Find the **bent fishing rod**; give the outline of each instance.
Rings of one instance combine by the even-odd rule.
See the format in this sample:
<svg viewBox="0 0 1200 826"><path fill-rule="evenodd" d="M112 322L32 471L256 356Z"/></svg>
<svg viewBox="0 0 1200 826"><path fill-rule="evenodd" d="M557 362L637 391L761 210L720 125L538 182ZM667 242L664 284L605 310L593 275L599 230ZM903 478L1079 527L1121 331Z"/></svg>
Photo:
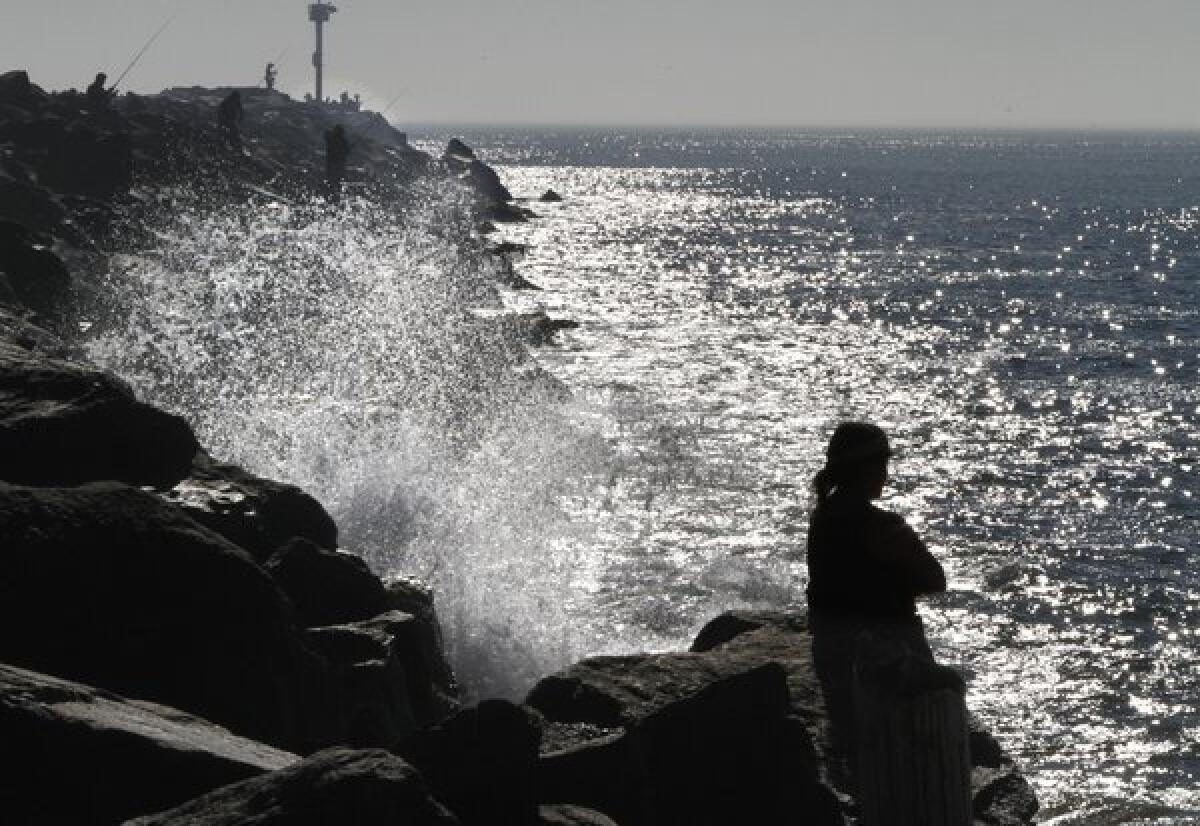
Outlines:
<svg viewBox="0 0 1200 826"><path fill-rule="evenodd" d="M181 10L177 9L159 28L143 46L135 56L110 89L108 90L110 95L115 94L124 79L137 64L153 44L179 15Z"/></svg>

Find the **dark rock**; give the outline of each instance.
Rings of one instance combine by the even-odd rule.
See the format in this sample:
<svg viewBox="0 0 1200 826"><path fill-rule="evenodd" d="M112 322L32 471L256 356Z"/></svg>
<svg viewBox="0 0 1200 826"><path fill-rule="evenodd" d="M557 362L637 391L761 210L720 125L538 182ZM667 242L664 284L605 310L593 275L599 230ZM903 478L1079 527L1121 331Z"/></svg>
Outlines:
<svg viewBox="0 0 1200 826"><path fill-rule="evenodd" d="M617 826L616 822L599 812L570 804L540 805L538 812L538 823L542 826Z"/></svg>
<svg viewBox="0 0 1200 826"><path fill-rule="evenodd" d="M444 158L465 161L476 160L476 155L474 151L461 140L457 138L451 138L448 143L444 153Z"/></svg>
<svg viewBox="0 0 1200 826"><path fill-rule="evenodd" d="M49 97L42 89L31 83L26 70L15 70L0 74L0 103L28 110L42 107L48 103Z"/></svg>
<svg viewBox="0 0 1200 826"><path fill-rule="evenodd" d="M540 196L539 201L546 203L555 203L564 201L563 197L552 189L548 189Z"/></svg>
<svg viewBox="0 0 1200 826"><path fill-rule="evenodd" d="M111 482L66 489L35 489L0 485L0 567L0 660L134 697L170 705L213 720L245 736L302 753L338 740L344 725L325 663L301 645L288 602L269 577L245 552L149 494Z"/></svg>
<svg viewBox="0 0 1200 826"><path fill-rule="evenodd" d="M24 349L0 342L0 481L33 485L75 485L97 480L117 480L136 485L170 487L186 475L198 445L189 425L183 419L137 401L127 385L110 375L75 364L37 356Z"/></svg>
<svg viewBox="0 0 1200 826"><path fill-rule="evenodd" d="M764 612L732 612L714 619L700 632L692 649L709 651L709 655L742 662L776 662L787 670L792 718L812 734L813 760L822 767L822 785L810 787L805 797L816 800L835 794L845 814L851 814L854 805L845 766L846 758L835 741L829 721L828 702L814 662L813 641L805 616ZM970 719L969 739L972 764L972 789L974 810L981 821L1012 826L1028 826L1037 805L1031 789L1008 756L974 718ZM962 681L952 670L939 665L925 670L933 681L922 679L916 687L904 666L908 657L881 657L880 662L900 666L880 676L896 680L904 689L945 687L961 692Z"/></svg>
<svg viewBox="0 0 1200 826"><path fill-rule="evenodd" d="M45 189L15 175L9 169L0 169L0 217L29 225L37 229L48 230L56 227L62 223L66 214L64 208L52 194Z"/></svg>
<svg viewBox="0 0 1200 826"><path fill-rule="evenodd" d="M540 682L530 694L529 704L555 722L579 722L620 729L617 734L584 740L572 746L543 754L539 766L539 794L543 800L569 801L600 810L626 826L644 824L783 823L795 802L794 788L805 781L798 768L815 774L816 766L798 767L792 738L806 734L787 723L788 697L785 670L776 663L750 664L706 654L667 654L592 658Z"/></svg>
<svg viewBox="0 0 1200 826"><path fill-rule="evenodd" d="M5 770L0 777L0 797L5 823L116 824L127 818L175 806L221 786L285 767L299 760L295 755L235 736L213 724L165 706L130 700L83 685L0 664L0 727Z"/></svg>
<svg viewBox="0 0 1200 826"><path fill-rule="evenodd" d="M435 610L433 590L425 584L413 578L393 577L386 581L388 608L411 615L417 620L416 640L421 652L431 686L439 696L453 700L460 694L454 673L445 657L444 641L439 619Z"/></svg>
<svg viewBox="0 0 1200 826"><path fill-rule="evenodd" d="M44 318L53 318L61 311L70 283L70 277L65 264L47 247L48 239L39 238L27 228L15 222L0 220L0 270L5 274L15 300Z"/></svg>
<svg viewBox="0 0 1200 826"><path fill-rule="evenodd" d="M332 663L339 671L344 688L342 702L347 719L348 741L359 746L390 745L419 727L440 721L458 707L453 698L444 692L433 674L444 662L440 651L434 652L435 662L431 663L426 644L424 623L412 615L395 611L383 614L368 621L311 629L305 634L308 645Z"/></svg>
<svg viewBox="0 0 1200 826"><path fill-rule="evenodd" d="M538 718L526 709L503 700L493 699L464 710L443 723L415 734L401 742L394 750L419 769L428 782L433 795L447 805L466 826L486 826L497 823L517 825L537 823L538 807L534 781L540 731Z"/></svg>
<svg viewBox="0 0 1200 826"><path fill-rule="evenodd" d="M492 254L502 256L523 255L527 253L529 248L526 244L517 243L505 241L497 244L488 249Z"/></svg>
<svg viewBox="0 0 1200 826"><path fill-rule="evenodd" d="M356 751L331 748L282 770L219 789L174 809L128 822L125 826L330 826L341 823L347 826L448 826L459 822L430 796L418 771L395 756L379 750Z"/></svg>
<svg viewBox="0 0 1200 826"><path fill-rule="evenodd" d="M203 453L197 453L187 478L163 495L165 499L181 507L190 517L249 551L261 562L265 562L280 546L297 537L307 540L320 548L332 550L337 548L337 525L317 500L296 486L262 478L235 465L217 462Z"/></svg>
<svg viewBox="0 0 1200 826"><path fill-rule="evenodd" d="M772 627L804 633L807 629L807 619L803 616L782 614L775 612L731 611L720 615L707 623L697 635L689 650L693 652L708 652L734 639L740 635L766 627Z"/></svg>
<svg viewBox="0 0 1200 826"><path fill-rule="evenodd" d="M340 624L369 619L387 610L387 596L383 583L370 570L361 558L344 552L324 550L307 539L294 538L281 547L266 563L267 570L291 600L303 625L309 627Z"/></svg>

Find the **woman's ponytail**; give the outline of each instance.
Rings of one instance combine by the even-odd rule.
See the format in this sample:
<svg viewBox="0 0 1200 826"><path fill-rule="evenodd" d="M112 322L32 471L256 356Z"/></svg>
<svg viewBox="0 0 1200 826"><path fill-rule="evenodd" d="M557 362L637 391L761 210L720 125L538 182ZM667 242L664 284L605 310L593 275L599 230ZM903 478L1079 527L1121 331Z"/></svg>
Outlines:
<svg viewBox="0 0 1200 826"><path fill-rule="evenodd" d="M817 499L817 507L823 505L835 486L835 481L832 473L829 467L825 466L813 477L812 486Z"/></svg>

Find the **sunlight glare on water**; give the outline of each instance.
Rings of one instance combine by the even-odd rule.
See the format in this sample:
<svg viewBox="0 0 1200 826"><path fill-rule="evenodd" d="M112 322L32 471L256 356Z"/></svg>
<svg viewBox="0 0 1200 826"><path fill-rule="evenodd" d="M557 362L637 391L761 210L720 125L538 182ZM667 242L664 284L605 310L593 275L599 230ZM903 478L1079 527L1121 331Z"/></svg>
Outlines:
<svg viewBox="0 0 1200 826"><path fill-rule="evenodd" d="M886 503L918 528L947 567L952 592L922 608L939 656L970 674L970 703L1028 771L1048 817L1090 811L1076 823L1193 823L1200 808L1199 576L1195 570L1200 452L1200 294L1200 143L1191 138L1082 140L1068 136L871 136L580 132L470 134L520 195L535 197L550 187L567 198L562 204L532 204L540 219L505 231L505 238L531 245L521 272L547 289L523 300L584 324L545 362L578 393L600 400L626 457L603 508L580 513L601 527L589 553L605 560L596 611L624 621L611 636L676 647L721 605L801 603L808 486L833 423L844 417L870 417L891 431L900 451Z"/></svg>

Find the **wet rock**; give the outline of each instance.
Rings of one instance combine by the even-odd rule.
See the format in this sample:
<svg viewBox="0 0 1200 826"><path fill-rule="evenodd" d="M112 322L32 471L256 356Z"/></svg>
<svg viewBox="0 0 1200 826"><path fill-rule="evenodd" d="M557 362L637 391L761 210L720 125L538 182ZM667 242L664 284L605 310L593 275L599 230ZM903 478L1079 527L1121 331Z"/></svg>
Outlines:
<svg viewBox="0 0 1200 826"><path fill-rule="evenodd" d="M175 806L221 786L285 767L300 759L294 755L237 736L206 721L165 706L128 699L80 684L0 664L0 729L3 733L4 774L0 775L0 806L6 822L72 824L99 826Z"/></svg>
<svg viewBox="0 0 1200 826"><path fill-rule="evenodd" d="M552 722L586 724L615 731L597 736L582 729L580 741L564 744L563 732L557 732L555 751L543 751L539 764L538 786L541 799L577 803L602 811L626 826L641 824L708 824L784 822L796 801L791 790L804 780L797 762L793 740L805 732L788 723L788 696L784 669L775 663L750 664L707 654L668 654L592 658L541 681L530 694L528 702Z"/></svg>
<svg viewBox="0 0 1200 826"><path fill-rule="evenodd" d="M433 591L428 585L414 578L394 576L385 581L389 609L411 615L417 620L416 631L416 641L420 648L432 688L442 697L454 701L459 695L459 687L454 673L445 657L444 637L434 603Z"/></svg>
<svg viewBox="0 0 1200 826"><path fill-rule="evenodd" d="M136 485L170 487L186 475L198 445L189 425L183 419L137 401L129 387L111 375L68 362L44 357L0 340L0 466L0 481L32 485L76 485L98 480L117 480Z"/></svg>
<svg viewBox="0 0 1200 826"><path fill-rule="evenodd" d="M568 804L540 805L538 812L538 823L542 826L617 826L616 822L599 812L582 807Z"/></svg>
<svg viewBox="0 0 1200 826"><path fill-rule="evenodd" d="M441 724L416 733L396 746L394 750L421 771L435 797L447 805L466 826L489 826L496 823L519 825L537 823L538 808L535 778L540 730L538 718L526 709L496 698L464 710Z"/></svg>
<svg viewBox="0 0 1200 826"><path fill-rule="evenodd" d="M436 672L445 665L440 651L430 652L427 647L424 623L410 614L392 611L362 622L309 629L305 637L307 644L332 664L343 687L341 704L346 718L347 742L359 746L390 745L419 727L440 721L457 708L456 701L440 687Z"/></svg>
<svg viewBox="0 0 1200 826"><path fill-rule="evenodd" d="M466 162L472 161L477 159L475 152L460 139L456 138L451 138L448 143L444 153L444 159Z"/></svg>
<svg viewBox="0 0 1200 826"><path fill-rule="evenodd" d="M49 239L39 237L23 225L10 221L0 220L0 271L5 275L14 301L32 310L43 318L52 318L60 314L66 299L70 278L67 268L54 252L48 248Z"/></svg>
<svg viewBox="0 0 1200 826"><path fill-rule="evenodd" d="M266 563L266 569L296 607L298 618L305 627L333 625L371 619L387 610L387 595L382 582L370 570L361 558L345 552L324 550L309 540L294 537L281 547Z"/></svg>
<svg viewBox="0 0 1200 826"><path fill-rule="evenodd" d="M48 230L60 226L66 215L65 209L52 193L7 169L0 168L0 218L21 222L39 230Z"/></svg>
<svg viewBox="0 0 1200 826"><path fill-rule="evenodd" d="M150 494L111 482L72 488L29 488L0 485L0 568L0 660L141 699L163 703L213 720L244 736L302 753L338 740L342 734L336 692L324 662L301 645L288 602L266 573L243 551Z"/></svg>
<svg viewBox="0 0 1200 826"><path fill-rule="evenodd" d="M450 826L459 822L430 795L422 779L413 767L385 751L330 749L282 770L225 787L171 810L127 822L127 826L328 826L335 824L362 826Z"/></svg>
<svg viewBox="0 0 1200 826"><path fill-rule="evenodd" d="M540 196L539 201L546 203L556 203L561 202L565 199L559 194L552 189L548 189Z"/></svg>
<svg viewBox="0 0 1200 826"><path fill-rule="evenodd" d="M260 477L232 464L217 462L204 453L197 453L186 479L162 495L165 499L179 506L193 519L249 551L262 563L292 538L301 538L323 549L334 550L337 546L337 526L322 505L314 498L296 486Z"/></svg>

